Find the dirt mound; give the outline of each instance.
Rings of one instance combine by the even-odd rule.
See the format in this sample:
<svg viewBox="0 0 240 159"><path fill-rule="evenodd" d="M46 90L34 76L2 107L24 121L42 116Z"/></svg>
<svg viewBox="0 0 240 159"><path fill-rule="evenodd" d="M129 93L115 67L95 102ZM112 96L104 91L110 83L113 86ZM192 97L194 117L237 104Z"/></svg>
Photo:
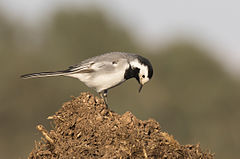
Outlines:
<svg viewBox="0 0 240 159"><path fill-rule="evenodd" d="M37 129L42 132L44 138L40 141L35 143L35 147L32 151L29 156L30 159L38 159L42 158L46 159L59 158L140 158L191 158L212 159L214 155L202 151L199 145L181 145L171 136L166 133L161 131L160 126L156 121L151 119L146 121L141 121L129 112L122 115L113 112L106 108L101 99L88 93L84 93L70 101L65 103L59 111L48 118L53 120L55 126L54 130L47 131L42 125L38 125Z"/></svg>

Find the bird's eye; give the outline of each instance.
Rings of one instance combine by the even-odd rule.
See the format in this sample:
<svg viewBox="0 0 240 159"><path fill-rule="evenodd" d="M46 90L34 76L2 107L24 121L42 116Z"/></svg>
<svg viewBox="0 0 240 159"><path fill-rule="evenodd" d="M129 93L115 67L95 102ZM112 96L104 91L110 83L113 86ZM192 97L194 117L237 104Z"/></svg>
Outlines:
<svg viewBox="0 0 240 159"><path fill-rule="evenodd" d="M145 75L142 75L142 78L145 78Z"/></svg>

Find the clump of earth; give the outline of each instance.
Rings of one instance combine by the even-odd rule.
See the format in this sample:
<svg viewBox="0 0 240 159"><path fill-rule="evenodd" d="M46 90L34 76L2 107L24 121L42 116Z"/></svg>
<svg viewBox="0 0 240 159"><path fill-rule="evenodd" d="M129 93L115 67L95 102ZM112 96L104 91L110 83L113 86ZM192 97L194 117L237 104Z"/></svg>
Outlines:
<svg viewBox="0 0 240 159"><path fill-rule="evenodd" d="M74 159L81 158L157 158L181 159L185 158L196 159L213 159L214 155L201 149L199 145L181 145L169 134L161 130L159 123L152 119L144 121L137 119L131 112L127 112L122 115L120 115L106 108L103 100L88 93L82 93L79 97L75 97L70 101L63 104L62 108L53 115L48 117L48 119L53 120L54 126L53 130L47 131L43 125L38 125L37 129L42 133L43 137L40 141L36 141L33 150L29 155L29 159L41 159L70 158Z"/></svg>

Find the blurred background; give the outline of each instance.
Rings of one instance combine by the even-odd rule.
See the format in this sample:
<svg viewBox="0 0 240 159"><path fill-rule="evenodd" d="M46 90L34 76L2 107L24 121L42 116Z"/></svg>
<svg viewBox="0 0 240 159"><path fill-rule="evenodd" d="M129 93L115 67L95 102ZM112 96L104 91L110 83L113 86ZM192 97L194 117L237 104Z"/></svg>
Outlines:
<svg viewBox="0 0 240 159"><path fill-rule="evenodd" d="M231 158L239 158L240 126L240 44L240 17L239 2L232 0L193 1L189 0L155 1L151 0L145 2L121 0L117 0L112 3L102 0L83 1L75 0L0 0L0 80L0 123L1 127L0 136L0 158L26 158L33 148L35 140L39 140L41 136L34 127L41 123L51 130L52 126L46 118L58 110L64 102L71 100L70 96L78 96L80 92L87 91L96 94L93 90L89 89L83 84L75 79L65 77L22 80L18 76L28 73L64 69L89 57L107 52L117 51L138 53L146 57L152 62L154 69L153 79L143 88L142 92L138 95L138 83L133 79L126 82L122 85L110 90L109 95L110 108L120 114L130 111L142 120L153 118L159 122L163 130L171 134L182 144L195 144L200 143L203 149L208 149L216 154L216 158L220 159Z"/></svg>

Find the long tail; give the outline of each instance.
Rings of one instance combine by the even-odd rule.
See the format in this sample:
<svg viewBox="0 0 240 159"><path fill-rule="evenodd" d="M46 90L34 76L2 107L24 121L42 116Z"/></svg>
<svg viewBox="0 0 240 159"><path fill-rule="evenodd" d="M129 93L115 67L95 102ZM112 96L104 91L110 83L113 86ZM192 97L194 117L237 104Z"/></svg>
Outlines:
<svg viewBox="0 0 240 159"><path fill-rule="evenodd" d="M60 76L68 74L67 72L61 71L57 71L55 72L46 72L34 73L22 75L20 77L24 79L33 78L49 77L56 76Z"/></svg>

